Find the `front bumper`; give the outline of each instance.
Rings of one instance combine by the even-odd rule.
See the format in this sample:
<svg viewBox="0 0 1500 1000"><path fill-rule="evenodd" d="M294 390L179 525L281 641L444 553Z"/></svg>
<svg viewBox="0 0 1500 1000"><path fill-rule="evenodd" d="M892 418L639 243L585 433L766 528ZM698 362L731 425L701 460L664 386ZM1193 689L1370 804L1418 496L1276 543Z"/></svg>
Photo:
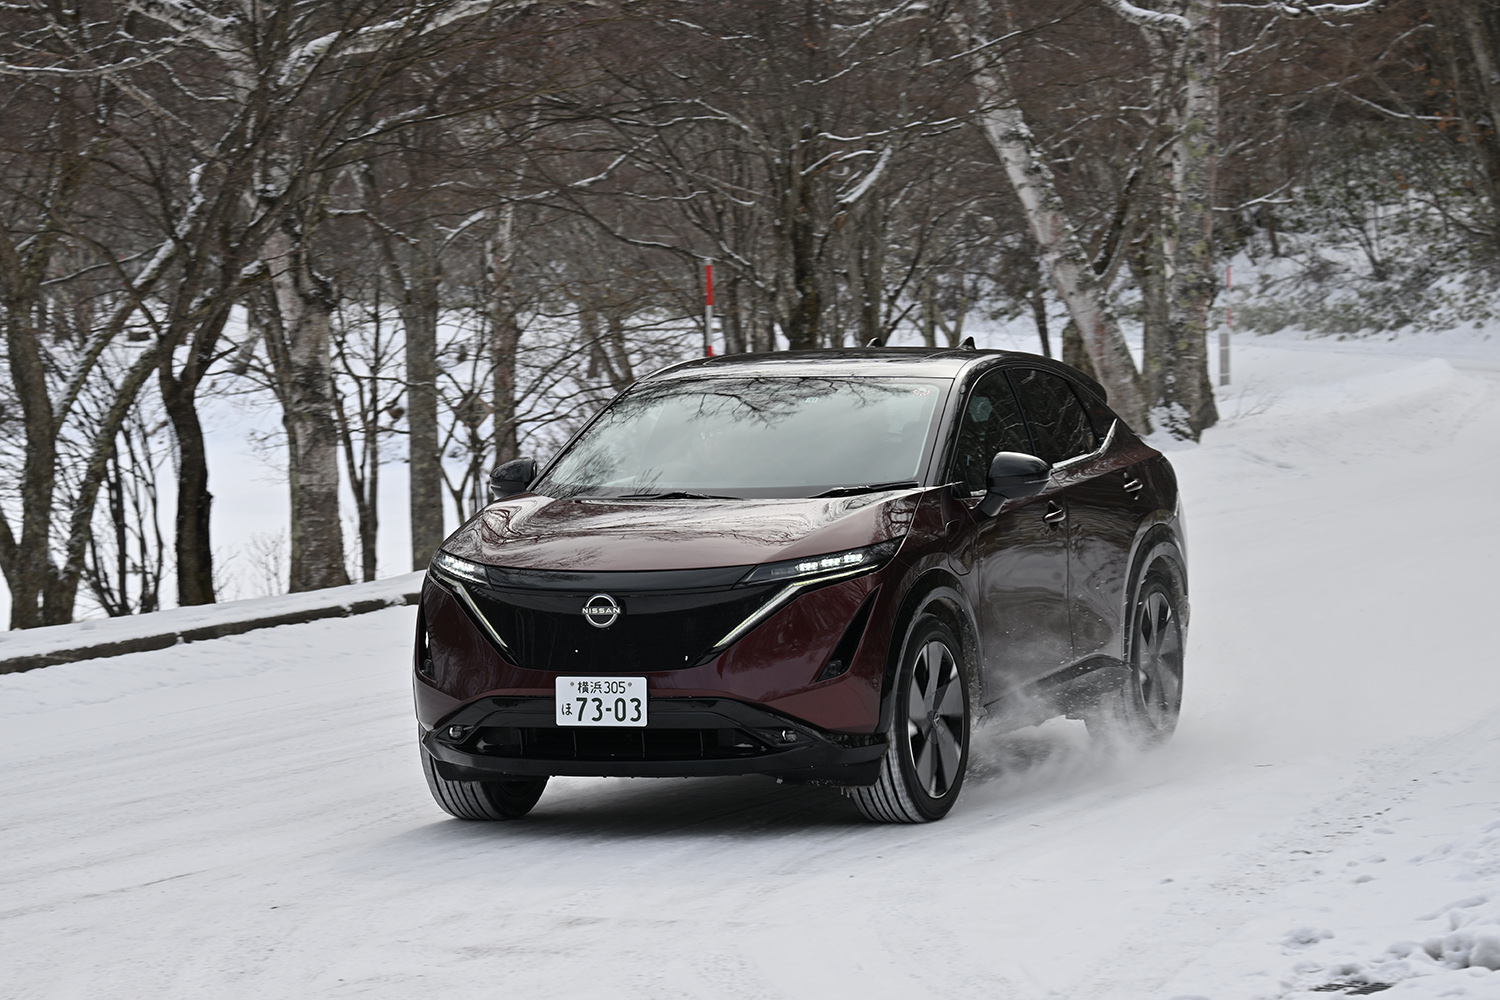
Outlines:
<svg viewBox="0 0 1500 1000"><path fill-rule="evenodd" d="M839 582L802 594L711 660L691 665L643 670L654 704L660 699L719 699L757 707L820 732L869 733L877 730L891 603L878 595L850 664L834 676L819 680L843 633L883 578L879 572ZM482 699L544 698L549 726L558 671L528 668L513 661L448 587L429 576L424 586L422 608L418 616L413 681L418 722L424 729L450 724L449 717ZM600 669L600 675L626 672Z"/></svg>
<svg viewBox="0 0 1500 1000"><path fill-rule="evenodd" d="M555 700L549 697L487 697L471 702L421 734L421 743L443 777L452 780L493 780L521 775L616 776L646 777L764 774L795 782L852 785L874 784L888 742L883 734L832 733L760 707L725 698L652 698L649 725L644 728L558 727L555 723Z"/></svg>

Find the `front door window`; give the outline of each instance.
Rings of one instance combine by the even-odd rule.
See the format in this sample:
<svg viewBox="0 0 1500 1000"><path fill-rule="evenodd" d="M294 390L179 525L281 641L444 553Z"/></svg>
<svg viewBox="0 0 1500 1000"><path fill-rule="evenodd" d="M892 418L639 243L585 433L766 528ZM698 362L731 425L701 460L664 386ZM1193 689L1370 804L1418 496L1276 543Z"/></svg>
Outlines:
<svg viewBox="0 0 1500 1000"><path fill-rule="evenodd" d="M1033 446L1004 370L990 372L981 377L970 392L962 413L951 478L971 494L983 493L986 488L989 465L995 454L1002 451L1033 453Z"/></svg>

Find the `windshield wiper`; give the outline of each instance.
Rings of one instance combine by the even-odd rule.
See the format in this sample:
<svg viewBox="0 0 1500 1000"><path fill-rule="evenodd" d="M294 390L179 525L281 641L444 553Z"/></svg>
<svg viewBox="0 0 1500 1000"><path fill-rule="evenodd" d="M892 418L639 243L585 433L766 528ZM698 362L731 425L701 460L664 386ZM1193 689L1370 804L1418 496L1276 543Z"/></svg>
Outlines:
<svg viewBox="0 0 1500 1000"><path fill-rule="evenodd" d="M669 491L671 492L626 494L615 498L616 499L740 499L736 497L705 494L687 491Z"/></svg>
<svg viewBox="0 0 1500 1000"><path fill-rule="evenodd" d="M811 498L825 498L856 495L867 493L918 487L919 483L912 481L893 482L840 487L836 487L815 495Z"/></svg>

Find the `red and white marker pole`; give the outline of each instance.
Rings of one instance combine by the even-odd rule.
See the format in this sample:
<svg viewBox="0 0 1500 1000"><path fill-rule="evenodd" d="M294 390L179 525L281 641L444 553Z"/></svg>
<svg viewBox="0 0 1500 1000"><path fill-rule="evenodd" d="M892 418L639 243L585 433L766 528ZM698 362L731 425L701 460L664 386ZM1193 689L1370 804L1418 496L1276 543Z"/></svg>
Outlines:
<svg viewBox="0 0 1500 1000"><path fill-rule="evenodd" d="M1226 293L1225 314L1225 325L1220 335L1219 342L1219 385L1224 386L1230 385L1230 338L1232 331L1232 309L1228 302L1227 293L1232 287L1232 272L1230 266L1226 266L1225 289Z"/></svg>
<svg viewBox="0 0 1500 1000"><path fill-rule="evenodd" d="M706 262L704 266L705 270L705 296L703 344L705 357L713 357L712 335L713 323L713 266L711 262Z"/></svg>

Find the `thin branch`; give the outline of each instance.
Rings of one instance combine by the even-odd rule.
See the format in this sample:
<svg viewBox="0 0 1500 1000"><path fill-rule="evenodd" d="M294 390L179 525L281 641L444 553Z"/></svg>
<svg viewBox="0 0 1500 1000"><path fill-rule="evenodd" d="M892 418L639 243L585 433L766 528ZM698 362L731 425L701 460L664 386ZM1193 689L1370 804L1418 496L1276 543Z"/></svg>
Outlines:
<svg viewBox="0 0 1500 1000"><path fill-rule="evenodd" d="M1181 15L1157 11L1141 7L1127 0L1105 0L1106 5L1122 17L1139 26L1177 33L1185 32L1190 28L1187 19Z"/></svg>

